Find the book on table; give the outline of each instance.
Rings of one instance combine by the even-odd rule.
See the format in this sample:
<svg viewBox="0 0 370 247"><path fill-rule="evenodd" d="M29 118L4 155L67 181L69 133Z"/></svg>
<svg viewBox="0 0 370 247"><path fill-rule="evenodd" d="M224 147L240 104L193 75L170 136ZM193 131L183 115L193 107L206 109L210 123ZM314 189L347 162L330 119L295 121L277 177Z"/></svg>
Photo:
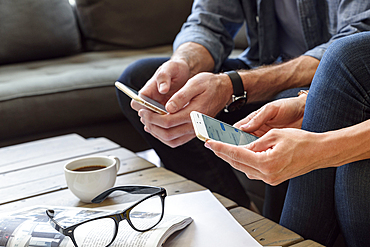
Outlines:
<svg viewBox="0 0 370 247"><path fill-rule="evenodd" d="M67 227L91 218L117 213L121 211L95 209L76 207L54 207L37 206L29 208L3 215L0 218L0 246L8 247L12 246L23 247L75 247L70 238L63 235L53 228L49 222L49 218L46 214L46 209L53 209L55 212L55 219L62 225ZM145 232L140 232L136 231L128 224L126 220L120 222L116 239L111 246L126 246L141 247L162 246L166 239L175 232L184 228L192 222L192 217L173 215L169 215L165 213L162 220L157 226L150 230ZM89 242L92 234L88 232L79 232L79 238L83 238L83 241ZM94 243L82 246L88 246L95 247Z"/></svg>

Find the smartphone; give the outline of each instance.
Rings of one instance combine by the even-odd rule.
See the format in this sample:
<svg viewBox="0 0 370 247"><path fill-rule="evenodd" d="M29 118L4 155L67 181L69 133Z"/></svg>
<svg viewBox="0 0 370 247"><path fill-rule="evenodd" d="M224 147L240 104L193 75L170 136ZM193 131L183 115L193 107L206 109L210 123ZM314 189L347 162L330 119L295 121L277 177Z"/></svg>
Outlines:
<svg viewBox="0 0 370 247"><path fill-rule="evenodd" d="M139 96L138 92L135 90L125 85L118 81L116 81L115 84L116 87L130 97L142 105L143 105L155 112L156 112L163 115L167 114L167 112L164 106L161 104L150 98L143 95Z"/></svg>
<svg viewBox="0 0 370 247"><path fill-rule="evenodd" d="M250 143L258 139L258 137L238 129L228 124L222 122L213 118L195 111L192 111L190 115L195 132L198 138L203 141L208 141L206 140L211 139L231 144L236 145L245 145Z"/></svg>

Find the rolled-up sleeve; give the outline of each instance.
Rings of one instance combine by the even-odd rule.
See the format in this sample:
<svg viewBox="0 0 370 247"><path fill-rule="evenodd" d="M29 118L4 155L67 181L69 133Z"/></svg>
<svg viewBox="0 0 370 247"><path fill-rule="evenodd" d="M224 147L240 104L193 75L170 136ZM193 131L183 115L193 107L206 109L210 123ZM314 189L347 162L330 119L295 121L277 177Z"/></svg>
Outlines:
<svg viewBox="0 0 370 247"><path fill-rule="evenodd" d="M236 34L242 25L244 20L244 14L239 0L194 0L191 14L183 25L173 44L173 49L175 50L182 44L188 42L195 42L205 47L210 53L214 60L215 65L214 72L218 72L223 62L230 54L234 46L233 38Z"/></svg>
<svg viewBox="0 0 370 247"><path fill-rule="evenodd" d="M365 31L370 31L370 1L362 1L344 0L340 2L337 11L336 20L336 30L333 30L332 35L329 41L318 46L312 49L307 51L304 55L312 56L320 60L328 47L332 43L337 39L357 33Z"/></svg>

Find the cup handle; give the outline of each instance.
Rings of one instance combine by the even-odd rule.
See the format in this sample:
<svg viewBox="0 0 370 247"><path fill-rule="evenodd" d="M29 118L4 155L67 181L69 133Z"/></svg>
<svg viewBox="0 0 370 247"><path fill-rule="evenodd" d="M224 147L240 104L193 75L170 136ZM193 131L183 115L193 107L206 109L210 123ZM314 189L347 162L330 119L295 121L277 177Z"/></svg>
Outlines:
<svg viewBox="0 0 370 247"><path fill-rule="evenodd" d="M116 168L117 174L120 168L120 159L118 157L114 156L108 156L116 160Z"/></svg>

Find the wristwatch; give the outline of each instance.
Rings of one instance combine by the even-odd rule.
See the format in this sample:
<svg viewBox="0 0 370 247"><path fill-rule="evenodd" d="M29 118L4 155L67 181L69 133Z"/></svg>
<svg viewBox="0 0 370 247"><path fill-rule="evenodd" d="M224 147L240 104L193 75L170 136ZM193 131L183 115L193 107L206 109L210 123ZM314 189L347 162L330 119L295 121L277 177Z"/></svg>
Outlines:
<svg viewBox="0 0 370 247"><path fill-rule="evenodd" d="M247 93L244 89L243 83L241 78L239 74L235 71L226 71L228 72L223 72L228 75L231 80L233 86L233 90L232 101L228 106L227 104L224 110L226 112L233 112L233 111L241 109L247 102Z"/></svg>

